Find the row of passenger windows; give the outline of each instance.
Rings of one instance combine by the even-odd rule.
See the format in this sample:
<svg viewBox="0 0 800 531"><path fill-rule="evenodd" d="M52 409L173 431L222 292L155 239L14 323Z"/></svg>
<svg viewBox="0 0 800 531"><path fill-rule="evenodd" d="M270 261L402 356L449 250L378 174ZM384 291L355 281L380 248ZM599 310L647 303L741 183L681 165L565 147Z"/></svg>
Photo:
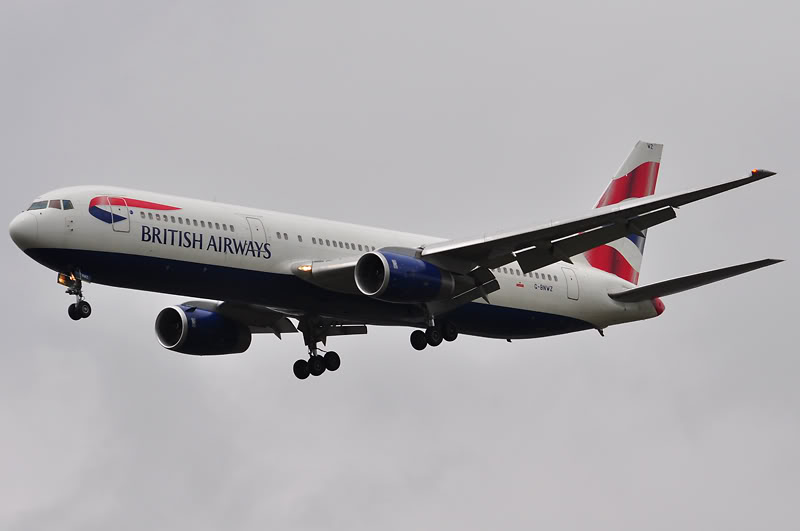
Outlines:
<svg viewBox="0 0 800 531"><path fill-rule="evenodd" d="M522 273L519 269L503 267L501 268L496 268L491 270L498 273L502 272L506 274L526 277L552 281L558 282L558 276L556 275L541 273L536 272Z"/></svg>
<svg viewBox="0 0 800 531"><path fill-rule="evenodd" d="M366 251L375 250L376 248L372 246L334 240L312 237L312 244L316 245L320 245L350 250ZM282 240L288 240L289 238L288 234L284 232L276 232L277 239ZM303 237L299 234L297 238L299 242L303 243Z"/></svg>
<svg viewBox="0 0 800 531"><path fill-rule="evenodd" d="M179 216L167 216L166 214L162 215L158 213L154 214L151 212L140 211L140 218L145 219L176 223L183 225L206 228L226 231L235 232L234 226L223 223L214 222L187 218L183 218Z"/></svg>
<svg viewBox="0 0 800 531"><path fill-rule="evenodd" d="M36 210L48 208L61 209L63 203L63 210L69 210L74 208L72 202L69 200L46 200L35 202L30 206L28 210Z"/></svg>

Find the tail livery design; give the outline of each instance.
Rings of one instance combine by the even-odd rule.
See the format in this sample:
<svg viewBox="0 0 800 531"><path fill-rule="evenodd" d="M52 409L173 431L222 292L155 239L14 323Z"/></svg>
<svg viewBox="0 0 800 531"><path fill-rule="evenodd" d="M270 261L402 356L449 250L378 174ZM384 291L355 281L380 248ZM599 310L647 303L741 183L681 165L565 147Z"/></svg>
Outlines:
<svg viewBox="0 0 800 531"><path fill-rule="evenodd" d="M621 203L627 200L654 195L663 145L639 141L618 171L596 204L595 209ZM611 273L634 284L638 284L645 244L646 230L642 235L630 234L626 237L595 248L583 254L592 267Z"/></svg>

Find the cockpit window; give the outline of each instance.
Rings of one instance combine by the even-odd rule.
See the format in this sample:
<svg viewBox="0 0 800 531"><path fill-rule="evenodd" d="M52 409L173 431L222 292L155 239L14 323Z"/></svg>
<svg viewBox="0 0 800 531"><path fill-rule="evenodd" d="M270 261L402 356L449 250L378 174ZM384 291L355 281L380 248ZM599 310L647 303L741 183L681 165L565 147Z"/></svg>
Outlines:
<svg viewBox="0 0 800 531"><path fill-rule="evenodd" d="M48 202L49 201L38 201L36 202L35 202L30 206L28 210L34 210L43 209L47 208Z"/></svg>
<svg viewBox="0 0 800 531"><path fill-rule="evenodd" d="M72 202L69 200L63 200L63 209L66 210L72 209L74 208Z"/></svg>
<svg viewBox="0 0 800 531"><path fill-rule="evenodd" d="M59 200L50 200L49 203L48 207L50 208L61 209L61 201Z"/></svg>

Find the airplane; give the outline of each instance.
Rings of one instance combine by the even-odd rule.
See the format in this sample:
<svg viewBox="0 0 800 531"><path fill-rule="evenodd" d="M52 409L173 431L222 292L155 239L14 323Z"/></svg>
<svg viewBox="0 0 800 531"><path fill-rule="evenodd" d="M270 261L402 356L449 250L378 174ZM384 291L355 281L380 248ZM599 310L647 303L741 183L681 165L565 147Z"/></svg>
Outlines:
<svg viewBox="0 0 800 531"><path fill-rule="evenodd" d="M197 298L162 309L155 319L155 335L163 348L193 356L241 353L249 348L253 334L301 334L309 355L294 362L293 373L300 380L338 370L342 360L334 350L325 351L329 337L367 333L367 326L401 326L413 328L409 340L416 351L454 341L460 334L508 340L535 338L588 330L603 332L609 326L657 317L666 309L660 298L778 263L782 260L764 259L638 287L647 229L674 219L679 207L776 175L758 168L745 177L691 191L654 197L663 145L638 141L589 214L557 222L468 239L447 239L111 186L76 186L46 192L12 220L9 230L13 242L33 260L57 272L57 280L76 301L68 306L68 315L76 321L90 317L92 310L83 293L84 282Z"/></svg>

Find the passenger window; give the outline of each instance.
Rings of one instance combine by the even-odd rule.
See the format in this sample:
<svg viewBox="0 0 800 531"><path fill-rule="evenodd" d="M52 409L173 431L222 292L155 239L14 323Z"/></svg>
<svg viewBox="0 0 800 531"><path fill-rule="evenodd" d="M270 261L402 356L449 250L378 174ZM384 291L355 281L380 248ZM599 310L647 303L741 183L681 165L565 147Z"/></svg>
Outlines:
<svg viewBox="0 0 800 531"><path fill-rule="evenodd" d="M535 274L535 278L538 279L539 279L539 274L537 271Z"/></svg>
<svg viewBox="0 0 800 531"><path fill-rule="evenodd" d="M179 217L178 216L178 220L179 224L183 224L183 218Z"/></svg>
<svg viewBox="0 0 800 531"><path fill-rule="evenodd" d="M507 268L503 267L502 269L504 273L507 273Z"/></svg>
<svg viewBox="0 0 800 531"><path fill-rule="evenodd" d="M218 231L220 228L220 227L219 223L215 223L215 227Z"/></svg>
<svg viewBox="0 0 800 531"><path fill-rule="evenodd" d="M282 239L282 234L279 232L276 233L278 239Z"/></svg>
<svg viewBox="0 0 800 531"><path fill-rule="evenodd" d="M230 230L231 232L235 232L234 226L232 225L230 225Z"/></svg>
<svg viewBox="0 0 800 531"><path fill-rule="evenodd" d="M371 251L375 251L375 247L373 245L371 249L373 250Z"/></svg>
<svg viewBox="0 0 800 531"><path fill-rule="evenodd" d="M351 249L354 250L356 249L356 244L355 244L351 242L350 245L351 245Z"/></svg>
<svg viewBox="0 0 800 531"><path fill-rule="evenodd" d="M549 273L547 276L548 280L552 281L552 277Z"/></svg>
<svg viewBox="0 0 800 531"><path fill-rule="evenodd" d="M205 223L202 219L200 222L200 226L203 228L205 228Z"/></svg>
<svg viewBox="0 0 800 531"><path fill-rule="evenodd" d="M155 214L156 220L160 221L161 219L160 214L156 214L156 216Z"/></svg>
<svg viewBox="0 0 800 531"><path fill-rule="evenodd" d="M195 220L191 220L193 221L193 224L196 228L198 225L198 223L196 219L193 219Z"/></svg>
<svg viewBox="0 0 800 531"><path fill-rule="evenodd" d="M60 200L50 200L49 203L48 207L50 208L61 209L61 204Z"/></svg>
<svg viewBox="0 0 800 531"><path fill-rule="evenodd" d="M327 246L328 246L332 245L330 244L330 240L326 239L325 241Z"/></svg>
<svg viewBox="0 0 800 531"><path fill-rule="evenodd" d="M362 248L362 245L360 244L358 244L358 250L360 251L364 250Z"/></svg>
<svg viewBox="0 0 800 531"><path fill-rule="evenodd" d="M333 243L333 247L337 247L337 243L334 239Z"/></svg>
<svg viewBox="0 0 800 531"><path fill-rule="evenodd" d="M140 213L142 219L145 219L145 214L142 210Z"/></svg>
<svg viewBox="0 0 800 531"><path fill-rule="evenodd" d="M298 241L302 243L303 239L302 241L302 236L300 235L296 236L298 237Z"/></svg>
<svg viewBox="0 0 800 531"><path fill-rule="evenodd" d="M345 248L347 249L351 248L350 247L348 242L345 242Z"/></svg>
<svg viewBox="0 0 800 531"><path fill-rule="evenodd" d="M66 210L74 209L71 201L69 200L64 200L62 201L63 205L63 209Z"/></svg>
<svg viewBox="0 0 800 531"><path fill-rule="evenodd" d="M312 244L316 244L317 242L316 237L312 237Z"/></svg>
<svg viewBox="0 0 800 531"><path fill-rule="evenodd" d="M153 215L152 213L148 213L148 217L151 221L153 219Z"/></svg>
<svg viewBox="0 0 800 531"><path fill-rule="evenodd" d="M175 216L170 216L172 224L173 223L177 222L176 221Z"/></svg>
<svg viewBox="0 0 800 531"><path fill-rule="evenodd" d="M229 230L227 228L227 224L223 224L222 226L224 231L225 231Z"/></svg>

